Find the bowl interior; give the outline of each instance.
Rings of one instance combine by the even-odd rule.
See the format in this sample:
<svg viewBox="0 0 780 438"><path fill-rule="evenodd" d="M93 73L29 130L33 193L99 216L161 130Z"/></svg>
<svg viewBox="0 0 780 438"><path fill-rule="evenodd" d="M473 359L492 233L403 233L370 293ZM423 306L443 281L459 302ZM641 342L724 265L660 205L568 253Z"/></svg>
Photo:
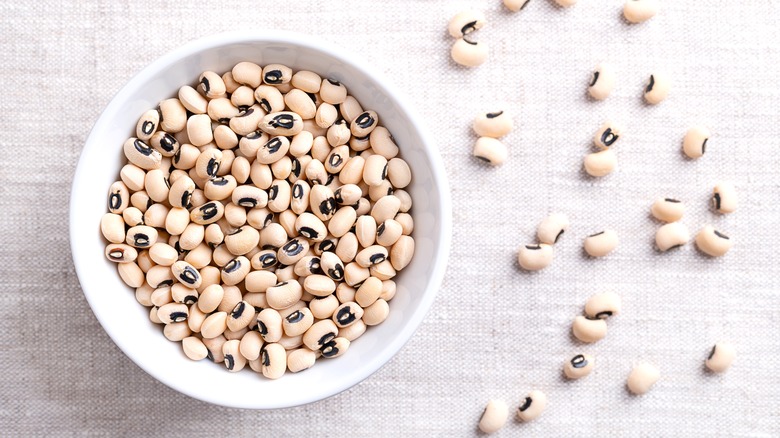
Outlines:
<svg viewBox="0 0 780 438"><path fill-rule="evenodd" d="M276 33L272 35L252 34L229 34L196 41L154 62L126 85L110 103L96 124L85 146L75 175L71 197L71 242L76 269L85 295L102 326L121 349L144 370L168 386L202 400L222 405L249 408L274 408L298 405L318 400L342 391L366 378L394 355L410 337L429 308L441 281L449 248L450 228L449 196L437 152L413 117L388 87L338 51L292 34ZM173 344L162 335L160 326L150 323L147 309L136 302L133 291L121 282L114 264L105 259L103 242L99 229L100 218L106 211L106 193L125 161L121 149L124 140L133 134L138 117L161 100L174 95L181 85L194 83L204 69L222 73L244 59L260 64L283 63L296 70L305 69L342 81L364 108L377 111L381 123L392 132L413 172L413 182L408 189L414 201L413 214L415 225L416 252L413 261L396 279L398 291L390 306L390 315L382 325L371 328L351 345L347 354L332 360L319 360L313 368L272 382L250 371L227 373L222 365L191 361L184 356L179 345Z"/></svg>

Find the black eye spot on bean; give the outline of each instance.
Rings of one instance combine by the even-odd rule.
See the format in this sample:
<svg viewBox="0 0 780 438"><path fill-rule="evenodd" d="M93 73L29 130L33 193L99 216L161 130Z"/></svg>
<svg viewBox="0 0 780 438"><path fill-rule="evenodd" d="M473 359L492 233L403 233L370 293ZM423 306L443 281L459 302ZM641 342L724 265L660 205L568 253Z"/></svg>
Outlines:
<svg viewBox="0 0 780 438"><path fill-rule="evenodd" d="M174 150L177 140L171 134L167 133L160 138L160 147L167 152L171 152Z"/></svg>
<svg viewBox="0 0 780 438"><path fill-rule="evenodd" d="M253 131L245 136L248 140L252 140L260 138L262 136L262 132L260 131Z"/></svg>
<svg viewBox="0 0 780 438"><path fill-rule="evenodd" d="M602 134L601 139L602 143L606 145L607 146L611 146L614 142L618 140L619 136L613 133L611 128L607 128Z"/></svg>
<svg viewBox="0 0 780 438"><path fill-rule="evenodd" d="M335 280L339 280L343 279L344 275L344 268L340 265L338 265L333 268L329 270L328 271L328 276Z"/></svg>
<svg viewBox="0 0 780 438"><path fill-rule="evenodd" d="M282 145L282 141L278 138L273 138L264 146L268 151L268 152L272 154L275 153L280 150L280 149ZM273 127L273 123L272 121L272 125Z"/></svg>
<svg viewBox="0 0 780 438"><path fill-rule="evenodd" d="M671 198L664 198L665 202L674 203L680 203L681 201Z"/></svg>
<svg viewBox="0 0 780 438"><path fill-rule="evenodd" d="M719 193L715 193L713 196L713 203L716 210L719 210L721 207L721 197Z"/></svg>
<svg viewBox="0 0 780 438"><path fill-rule="evenodd" d="M315 94L307 92L308 93L306 93L315 104L317 103L317 98Z"/></svg>
<svg viewBox="0 0 780 438"><path fill-rule="evenodd" d="M364 129L369 127L374 123L374 119L368 112L364 112L356 119L356 123L359 127Z"/></svg>
<svg viewBox="0 0 780 438"><path fill-rule="evenodd" d="M340 188L334 192L334 199L340 204L344 202L342 195L342 189Z"/></svg>
<svg viewBox="0 0 780 438"><path fill-rule="evenodd" d="M377 264L382 262L387 258L382 254L375 254L371 256L369 260L372 265Z"/></svg>
<svg viewBox="0 0 780 438"><path fill-rule="evenodd" d="M292 240L283 246L285 247L282 248L288 255L293 256L297 255L303 250L303 246L297 241L299 240Z"/></svg>
<svg viewBox="0 0 780 438"><path fill-rule="evenodd" d="M189 208L192 194L192 192L188 191L184 191L182 194L181 199L181 203L183 207L188 208Z"/></svg>
<svg viewBox="0 0 780 438"><path fill-rule="evenodd" d="M291 166L291 170L292 174L299 178L301 169L300 161L296 158L294 158L290 161L292 161Z"/></svg>
<svg viewBox="0 0 780 438"><path fill-rule="evenodd" d="M335 342L331 341L327 345L323 346L321 350L322 354L323 357L328 358L338 355L339 351L337 347Z"/></svg>
<svg viewBox="0 0 780 438"><path fill-rule="evenodd" d="M491 119L498 117L502 115L504 111L498 111L500 112L488 113L486 114L486 118Z"/></svg>
<svg viewBox="0 0 780 438"><path fill-rule="evenodd" d="M303 320L304 318L304 314L300 311L295 311L286 317L287 322L292 324L297 323Z"/></svg>
<svg viewBox="0 0 780 438"><path fill-rule="evenodd" d="M270 358L266 350L264 348L261 352L261 357L260 355L261 362L263 366L269 366L270 364Z"/></svg>
<svg viewBox="0 0 780 438"><path fill-rule="evenodd" d="M181 281L188 284L192 284L196 283L197 279L198 279L199 275L192 267L188 266L182 271L179 277Z"/></svg>
<svg viewBox="0 0 780 438"><path fill-rule="evenodd" d="M477 42L467 39L465 35L464 35L462 39L467 43L471 45L477 45Z"/></svg>
<svg viewBox="0 0 780 438"><path fill-rule="evenodd" d="M319 250L322 252L326 252L333 251L336 247L335 243L331 240L325 240L319 244Z"/></svg>
<svg viewBox="0 0 780 438"><path fill-rule="evenodd" d="M112 193L109 198L109 208L110 210L114 210L118 209L121 205L122 203L122 199L120 194L118 193Z"/></svg>
<svg viewBox="0 0 780 438"><path fill-rule="evenodd" d="M286 114L281 114L272 118L272 119L269 123L271 127L277 127L285 129L289 129L293 128L295 119L292 115Z"/></svg>
<svg viewBox="0 0 780 438"><path fill-rule="evenodd" d="M262 268L267 268L272 266L276 264L277 263L277 259L275 255L270 253L268 253L261 256L260 256L259 260Z"/></svg>
<svg viewBox="0 0 780 438"><path fill-rule="evenodd" d="M310 227L304 227L306 226L299 228L299 233L303 236L309 239L313 239L318 237L319 233L312 228Z"/></svg>
<svg viewBox="0 0 780 438"><path fill-rule="evenodd" d="M590 237L594 237L604 234L604 231L600 232L587 236Z"/></svg>
<svg viewBox="0 0 780 438"><path fill-rule="evenodd" d="M541 246L537 244L534 244L530 245L525 245L526 249L533 250L540 250L541 248Z"/></svg>
<svg viewBox="0 0 780 438"><path fill-rule="evenodd" d="M223 357L225 357L225 363L228 370L233 370L234 366L234 359L232 355L228 354L227 354Z"/></svg>
<svg viewBox="0 0 780 438"><path fill-rule="evenodd" d="M651 92L653 88L655 83L654 76L652 75L651 74L649 82L645 90L646 94L647 93Z"/></svg>
<svg viewBox="0 0 780 438"><path fill-rule="evenodd" d="M328 198L320 203L319 209L322 214L324 215L328 215L332 213L336 210L336 203L335 198Z"/></svg>
<svg viewBox="0 0 780 438"><path fill-rule="evenodd" d="M202 84L204 92L208 93L210 90L210 85L208 79L204 76L201 80L200 84L201 83Z"/></svg>
<svg viewBox="0 0 780 438"><path fill-rule="evenodd" d="M227 185L229 181L226 178L222 177L218 177L210 181L215 185L218 186L223 186Z"/></svg>
<svg viewBox="0 0 780 438"><path fill-rule="evenodd" d="M356 320L356 316L354 312L352 312L350 307L347 306L340 309L338 312L336 317L338 321L342 326L347 325L351 323Z"/></svg>
<svg viewBox="0 0 780 438"><path fill-rule="evenodd" d="M381 236L384 233L385 229L385 224L383 221L383 223L378 226L380 227L377 227L377 236Z"/></svg>
<svg viewBox="0 0 780 438"><path fill-rule="evenodd" d="M327 81L331 84L335 86L340 86L341 84L340 82L333 79L328 78Z"/></svg>
<svg viewBox="0 0 780 438"><path fill-rule="evenodd" d="M607 317L612 316L613 312L611 311L604 311L597 313L595 316L596 319L603 319Z"/></svg>
<svg viewBox="0 0 780 438"><path fill-rule="evenodd" d="M387 163L382 170L381 179L384 180L387 178L388 167Z"/></svg>
<svg viewBox="0 0 780 438"><path fill-rule="evenodd" d="M343 161L342 157L338 154L332 154L329 159L329 164L334 167L336 167L340 165Z"/></svg>
<svg viewBox="0 0 780 438"><path fill-rule="evenodd" d="M218 208L214 202L210 202L200 207L200 211L204 220L209 220L216 216L218 212Z"/></svg>
<svg viewBox="0 0 780 438"><path fill-rule="evenodd" d="M246 305L245 301L240 301L234 308L231 313L231 318L233 319L237 319L241 317L245 309Z"/></svg>
<svg viewBox="0 0 780 438"><path fill-rule="evenodd" d="M465 35L476 30L476 27L477 21L475 20L464 25L461 29L461 34Z"/></svg>
<svg viewBox="0 0 780 438"><path fill-rule="evenodd" d="M261 321L258 320L257 322L258 326L258 330L262 337L268 334L268 330L266 325Z"/></svg>
<svg viewBox="0 0 780 438"><path fill-rule="evenodd" d="M237 271L241 266L241 262L237 259L233 259L227 263L224 268L223 267L225 273L231 273Z"/></svg>
<svg viewBox="0 0 780 438"><path fill-rule="evenodd" d="M712 349L711 350L707 359L709 360L713 358L716 351L716 345L713 345Z"/></svg>
<svg viewBox="0 0 780 438"><path fill-rule="evenodd" d="M325 185L330 185L335 177L336 176L332 174L328 174L328 177L325 183Z"/></svg>
<svg viewBox="0 0 780 438"><path fill-rule="evenodd" d="M308 267L311 272L317 272L321 270L321 259L317 257L313 257L310 261Z"/></svg>
<svg viewBox="0 0 780 438"><path fill-rule="evenodd" d="M140 233L136 233L133 237L133 239L136 244L136 246L143 247L149 246L150 241L148 236L146 234Z"/></svg>
<svg viewBox="0 0 780 438"><path fill-rule="evenodd" d="M120 248L116 248L109 253L109 257L113 260L120 260L123 258L124 254L124 250Z"/></svg>
<svg viewBox="0 0 780 438"><path fill-rule="evenodd" d="M264 77L265 82L269 84L279 84L282 82L282 78L283 74L280 70L272 70L268 72L267 72Z"/></svg>
<svg viewBox="0 0 780 438"><path fill-rule="evenodd" d="M561 230L557 235L554 241L554 243L557 243L561 236L564 234L565 230Z"/></svg>
<svg viewBox="0 0 780 438"><path fill-rule="evenodd" d="M579 354L577 355L571 359L571 363L574 368L582 368L588 365L588 362L583 355Z"/></svg>
<svg viewBox="0 0 780 438"><path fill-rule="evenodd" d="M523 412L529 408L531 407L532 401L531 397L526 397L522 406L519 407L519 411L522 412Z"/></svg>
<svg viewBox="0 0 780 438"><path fill-rule="evenodd" d="M208 163L206 167L206 170L207 174L213 178L216 177L221 163L217 160L215 158L211 158Z"/></svg>
<svg viewBox="0 0 780 438"><path fill-rule="evenodd" d="M729 240L729 237L727 235L723 234L720 232L716 230L714 230L714 234L719 237L723 239Z"/></svg>
<svg viewBox="0 0 780 438"><path fill-rule="evenodd" d="M274 215L273 213L269 213L266 217L264 221L264 225L266 226L270 224L272 222Z"/></svg>
<svg viewBox="0 0 780 438"><path fill-rule="evenodd" d="M141 129L143 133L147 135L151 134L154 130L156 125L152 122L147 120L143 122Z"/></svg>
<svg viewBox="0 0 780 438"><path fill-rule="evenodd" d="M703 144L702 142L702 147L701 149L703 155L706 151L706 147L708 139L704 139Z"/></svg>
<svg viewBox="0 0 780 438"><path fill-rule="evenodd" d="M242 111L235 117L246 117L254 113L254 108L250 107L246 108L240 110Z"/></svg>
<svg viewBox="0 0 780 438"><path fill-rule="evenodd" d="M274 185L269 189L268 196L270 200L275 200L278 194L279 190L279 189L278 185Z"/></svg>
<svg viewBox="0 0 780 438"><path fill-rule="evenodd" d="M244 207L250 208L254 208L257 204L257 200L253 198L249 197L247 197L239 199L238 205Z"/></svg>
<svg viewBox="0 0 780 438"><path fill-rule="evenodd" d="M183 312L174 312L170 314L170 317L171 321L176 322L180 322L186 320L187 316L187 314Z"/></svg>
<svg viewBox="0 0 780 438"><path fill-rule="evenodd" d="M148 156L152 154L153 150L151 147L142 141L138 139L137 138L134 142L134 146L137 151L143 155Z"/></svg>
<svg viewBox="0 0 780 438"><path fill-rule="evenodd" d="M600 73L601 72L596 71L593 73L593 77L592 81L589 86L591 87L595 85L598 80Z"/></svg>
<svg viewBox="0 0 780 438"><path fill-rule="evenodd" d="M336 333L330 332L325 334L318 340L318 345L324 346L332 341L336 337Z"/></svg>
<svg viewBox="0 0 780 438"><path fill-rule="evenodd" d="M165 280L157 284L158 289L159 287L172 286L173 284L173 280L171 279L167 279L169 280Z"/></svg>
<svg viewBox="0 0 780 438"><path fill-rule="evenodd" d="M293 187L292 194L293 198L296 199L302 199L303 197L303 188L301 184L296 183Z"/></svg>
<svg viewBox="0 0 780 438"><path fill-rule="evenodd" d="M188 305L193 304L197 301L197 297L193 295L188 295L184 297L183 302L183 303Z"/></svg>
<svg viewBox="0 0 780 438"><path fill-rule="evenodd" d="M266 98L262 98L259 102L259 105L264 111L268 113L271 112L271 107L269 102Z"/></svg>

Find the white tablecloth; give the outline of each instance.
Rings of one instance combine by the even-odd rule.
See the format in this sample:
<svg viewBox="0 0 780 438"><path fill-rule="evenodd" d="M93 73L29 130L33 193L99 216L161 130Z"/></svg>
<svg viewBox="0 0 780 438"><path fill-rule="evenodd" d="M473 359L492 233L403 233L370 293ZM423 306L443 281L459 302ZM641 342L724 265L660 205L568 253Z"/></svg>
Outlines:
<svg viewBox="0 0 780 438"><path fill-rule="evenodd" d="M499 436L780 436L780 306L777 253L780 243L780 121L778 5L769 1L665 1L655 19L634 27L621 20L621 1L585 0L566 10L546 0L534 0L519 14L508 13L498 1L309 1L291 2L57 1L5 2L0 6L0 207L0 435L345 436L471 436L487 399L504 398L514 410L529 389L538 388L549 394L549 408L539 420L525 425L511 420ZM71 262L67 230L67 202L72 173L89 129L113 94L146 64L191 39L222 31L247 28L297 30L344 46L393 79L420 111L437 139L451 182L455 224L449 271L431 312L409 344L386 367L356 387L330 399L299 408L262 412L218 408L189 398L158 383L129 361L103 332L84 300ZM652 249L656 224L648 214L653 198L675 196L689 204L683 222L694 232L709 222L731 235L736 245L725 258L712 260L690 245L664 255ZM502 108L515 116L517 129L506 138L511 157L503 167L491 169L469 156L475 137L469 126L477 112ZM489 22L477 37L491 46L489 61L475 70L458 67L449 58L448 18L467 7L485 9ZM554 265L537 275L520 272L514 261L518 246L532 241L537 222L553 210L570 214L573 226L557 246ZM591 293L611 289L624 296L624 313L610 321L608 338L587 347L573 342L568 326ZM582 174L581 161L599 124L610 117L628 126L618 151L619 167L613 175L596 181ZM640 358L657 363L663 377L644 397L629 397L624 386L628 370ZM618 70L616 91L599 104L584 97L591 69L602 60L612 62ZM732 369L722 377L704 372L701 365L714 340L732 339L739 353ZM616 228L622 240L617 251L604 260L588 259L581 251L582 238L605 227ZM707 155L699 161L685 160L679 150L686 127L699 120L713 129ZM716 215L708 207L709 192L718 180L734 180L740 193L740 209L731 216ZM642 104L643 81L658 68L669 72L674 81L669 99L656 107ZM561 378L561 362L581 350L597 357L595 373L572 383Z"/></svg>

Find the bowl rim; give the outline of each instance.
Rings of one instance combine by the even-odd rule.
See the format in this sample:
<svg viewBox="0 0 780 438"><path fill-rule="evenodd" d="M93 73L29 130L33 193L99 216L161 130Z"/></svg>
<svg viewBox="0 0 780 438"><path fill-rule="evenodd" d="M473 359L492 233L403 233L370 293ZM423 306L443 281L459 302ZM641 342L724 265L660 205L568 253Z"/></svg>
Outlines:
<svg viewBox="0 0 780 438"><path fill-rule="evenodd" d="M349 51L311 36L294 31L233 31L210 35L193 40L169 52L153 61L130 79L112 98L100 114L84 144L75 170L70 194L68 219L71 254L79 284L92 312L104 330L125 356L156 380L177 391L199 400L224 406L249 409L273 409L300 406L331 397L355 386L373 374L393 359L417 330L430 309L440 288L446 269L450 251L452 234L452 217L451 196L442 159L430 134L425 126L414 121L422 120L415 110L386 77L358 59ZM313 392L313 396L303 397L296 402L269 403L265 406L247 406L240 403L231 404L212 400L188 386L165 380L149 362L143 361L128 353L129 347L118 334L118 328L110 325L108 316L95 312L91 294L84 286L89 269L74 242L78 220L75 207L78 190L87 183L84 177L86 157L91 150L98 147L96 138L98 127L107 123L117 111L120 103L126 101L139 86L157 75L168 65L205 50L242 43L272 43L287 44L317 51L344 63L370 77L401 110L406 113L423 144L422 150L431 164L431 176L440 190L440 202L441 226L438 230L440 245L435 251L437 263L433 266L427 292L409 317L409 321L392 341L387 358L378 360L374 358L345 384L327 391Z"/></svg>

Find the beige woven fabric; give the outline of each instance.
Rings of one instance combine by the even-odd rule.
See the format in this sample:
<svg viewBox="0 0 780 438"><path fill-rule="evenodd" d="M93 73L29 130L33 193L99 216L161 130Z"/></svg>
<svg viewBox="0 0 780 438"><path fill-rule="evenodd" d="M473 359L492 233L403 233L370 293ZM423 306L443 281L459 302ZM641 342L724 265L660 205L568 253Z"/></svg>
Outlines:
<svg viewBox="0 0 780 438"><path fill-rule="evenodd" d="M471 436L487 399L504 398L514 410L532 387L547 391L550 406L538 421L523 425L512 420L497 436L780 436L780 268L776 258L780 242L780 121L778 5L769 1L665 1L657 18L635 27L622 22L620 0L585 0L565 11L546 0L534 0L518 15L505 11L499 1L233 1L46 1L0 3L0 207L0 435L195 436ZM71 261L67 230L67 202L72 173L90 127L115 92L147 63L195 37L238 28L298 30L344 46L393 79L420 111L437 140L451 180L455 224L449 272L431 312L410 343L388 365L360 385L333 398L304 407L266 412L225 409L190 399L156 382L127 359L104 333L84 301ZM649 216L649 205L658 196L677 196L690 206L684 221L694 232L708 222L720 227L737 241L731 253L716 261L703 256L691 245L663 255L651 249L656 224ZM492 46L488 63L469 71L450 62L446 22L453 14L468 7L485 8L489 22L477 37ZM514 113L518 128L506 138L511 157L502 168L490 169L471 157L471 120L480 111L499 108ZM557 246L554 265L538 275L520 272L514 262L517 247L532 240L536 223L552 210L570 214L573 226ZM609 322L608 337L596 345L580 346L569 337L569 325L589 295L609 288L624 295L624 313ZM605 118L620 119L627 127L616 173L602 180L589 179L579 170L594 131ZM633 362L641 358L659 364L663 378L645 397L629 397L623 385ZM592 103L584 95L591 68L605 59L617 68L617 89L606 102ZM614 227L622 238L617 253L603 260L586 259L580 250L583 237L604 227ZM713 128L708 154L698 162L686 161L679 152L686 126L698 119ZM727 218L712 213L706 205L711 187L720 179L735 180L741 196L739 210ZM701 364L714 340L734 340L739 354L733 367L724 377L706 374ZM657 67L669 71L674 81L669 99L655 108L643 105L640 95L645 78ZM596 371L584 380L570 383L561 378L561 362L581 350L597 357Z"/></svg>

